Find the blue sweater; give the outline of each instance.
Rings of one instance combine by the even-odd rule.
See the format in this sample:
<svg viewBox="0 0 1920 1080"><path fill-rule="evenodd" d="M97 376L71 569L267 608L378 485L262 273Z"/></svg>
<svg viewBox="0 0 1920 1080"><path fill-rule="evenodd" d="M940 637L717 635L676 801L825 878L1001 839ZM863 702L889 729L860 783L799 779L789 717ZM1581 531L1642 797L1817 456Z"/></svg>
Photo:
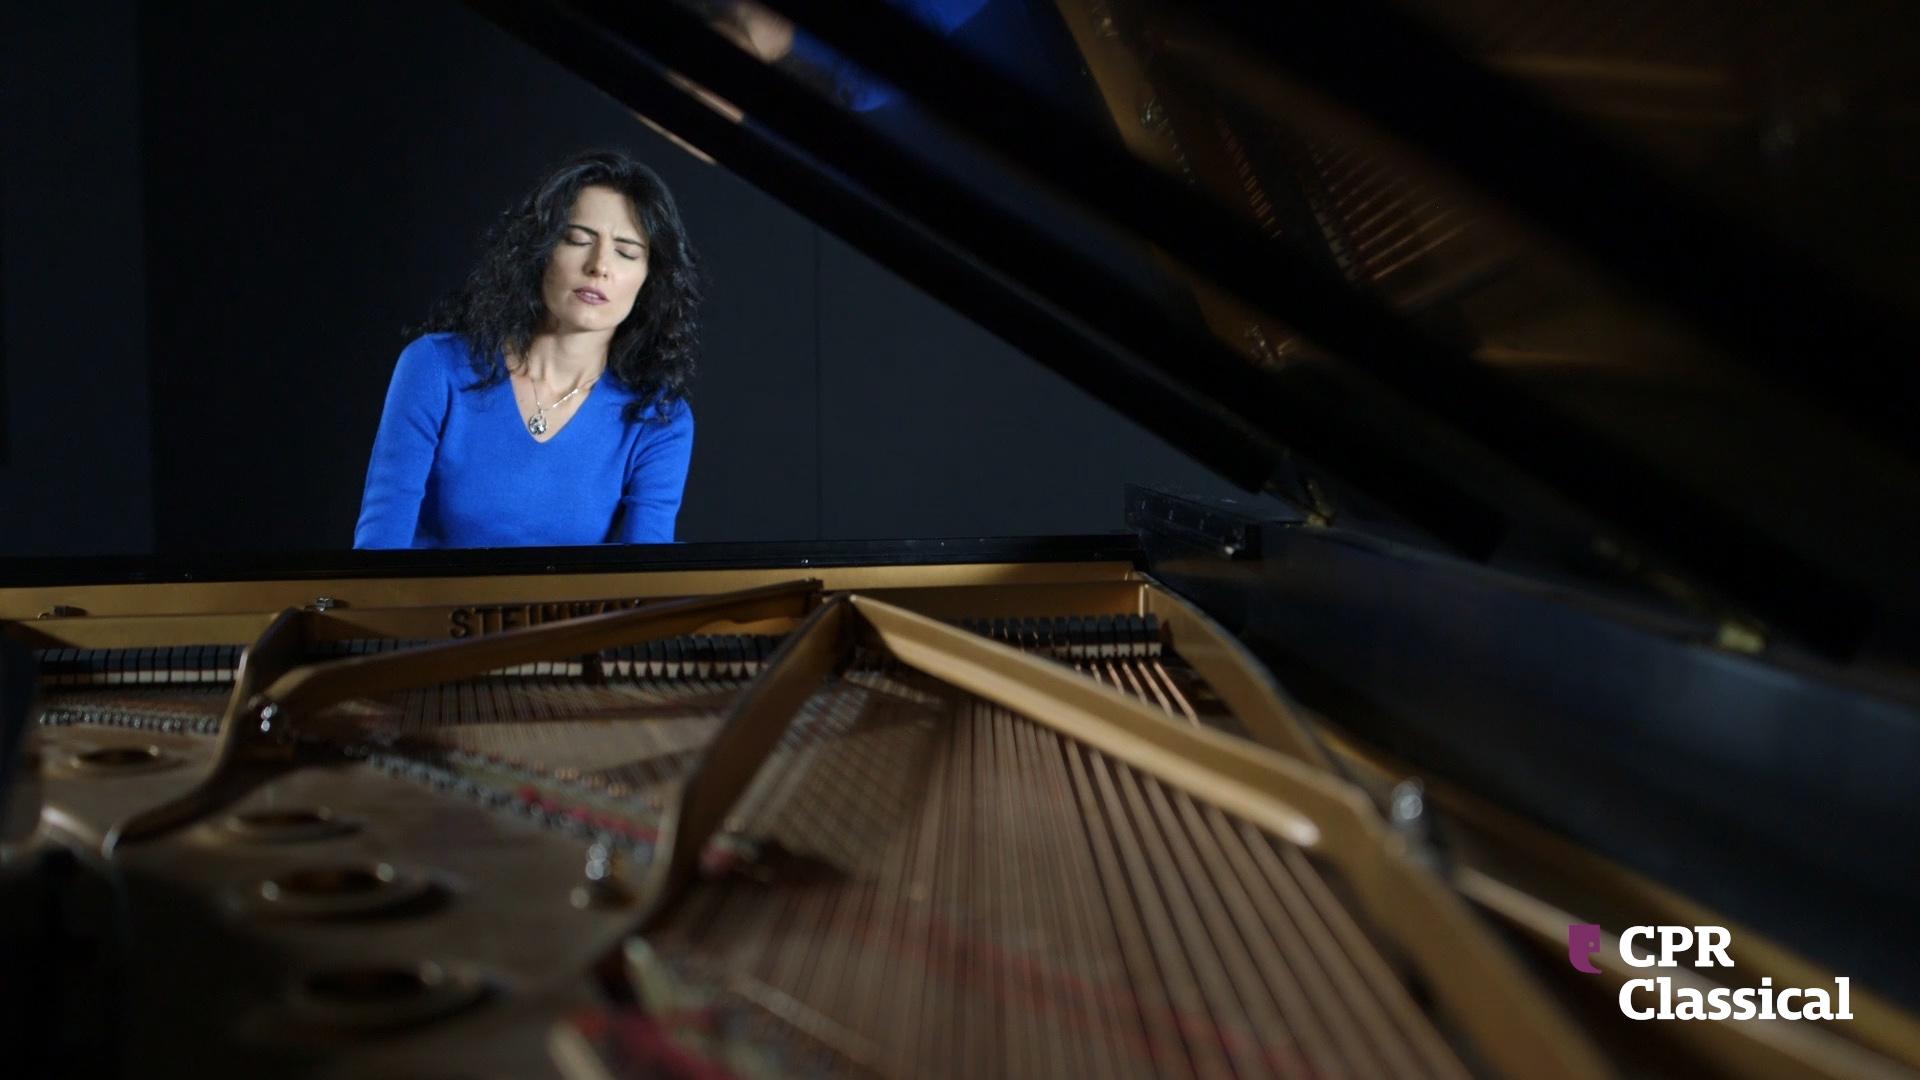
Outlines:
<svg viewBox="0 0 1920 1080"><path fill-rule="evenodd" d="M596 383L570 419L546 444L533 440L507 380L479 390L466 389L477 381L465 340L451 334L433 334L415 340L401 353L389 388L368 471L354 544L356 548L553 546L617 543L672 542L692 448L692 410L680 402L665 423L627 423L622 412L635 395L608 378ZM642 416L657 416L651 404Z"/></svg>

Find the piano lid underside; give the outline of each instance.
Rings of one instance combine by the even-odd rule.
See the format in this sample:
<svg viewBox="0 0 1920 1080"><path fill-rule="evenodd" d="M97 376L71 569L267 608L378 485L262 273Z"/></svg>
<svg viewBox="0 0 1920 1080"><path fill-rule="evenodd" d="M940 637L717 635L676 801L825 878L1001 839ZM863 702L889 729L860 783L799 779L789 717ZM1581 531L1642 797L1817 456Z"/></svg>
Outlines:
<svg viewBox="0 0 1920 1080"><path fill-rule="evenodd" d="M1872 3L1755 5L1702 0L1660 5L1424 0L1406 6L1466 62L1541 102L1684 200L1634 219L1632 254L1597 255L1581 238L1583 206L1612 193L1585 189L1571 176L1538 213L1509 202L1499 166L1548 153L1523 133L1441 150L1367 120L1297 72L1259 65L1257 47L1229 41L1177 6L1142 0L1059 3L1127 148L1240 216L1271 243L1275 259L1317 266L1379 300L1520 391L1512 404L1554 416L1564 432L1584 430L1678 486L1690 504L1733 515L1742 536L1777 540L1886 612L1887 627L1903 627L1914 586L1901 541L1920 525L1920 473L1811 390L1842 382L1842 369L1903 362L1876 336L1826 314L1822 295L1745 292L1753 268L1733 252L1696 246L1712 233L1665 211L1712 210L1892 312L1920 312L1920 279L1909 193L1919 173L1911 7ZM1190 291L1211 333L1257 368L1342 370L1349 360L1170 256L1160 266ZM1613 548L1619 534L1528 568L1619 582L1712 615L1746 619ZM1323 48L1345 80L1445 101L1460 88L1384 58L1357 31ZM1308 41L1343 19L1274 14L1269 25ZM1454 129L1414 133L1471 143L1476 136L1467 120ZM1657 284L1679 265L1697 298ZM1532 444L1545 460L1561 439L1543 426ZM1553 485L1577 501L1591 493L1564 479ZM1387 421L1376 438L1406 438ZM1777 377L1801 368L1808 383Z"/></svg>

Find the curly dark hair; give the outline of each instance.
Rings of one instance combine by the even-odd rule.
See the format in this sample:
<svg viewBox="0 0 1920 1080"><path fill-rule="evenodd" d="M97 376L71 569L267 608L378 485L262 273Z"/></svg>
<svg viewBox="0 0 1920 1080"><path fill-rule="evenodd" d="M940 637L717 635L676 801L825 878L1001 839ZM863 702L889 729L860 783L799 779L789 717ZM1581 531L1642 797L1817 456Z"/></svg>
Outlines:
<svg viewBox="0 0 1920 1080"><path fill-rule="evenodd" d="M671 407L687 398L696 366L697 310L702 294L698 264L671 194L653 170L616 151L595 151L576 156L557 167L511 207L488 233L480 261L459 289L437 305L420 332L454 332L467 339L478 381L469 390L492 386L507 378L506 355L523 355L550 315L542 294L543 277L552 252L563 236L577 195L591 185L622 191L631 201L647 239L648 274L630 314L616 329L609 346L607 374L637 396L624 412L626 421L637 422L648 404L657 406L656 420L671 416Z"/></svg>

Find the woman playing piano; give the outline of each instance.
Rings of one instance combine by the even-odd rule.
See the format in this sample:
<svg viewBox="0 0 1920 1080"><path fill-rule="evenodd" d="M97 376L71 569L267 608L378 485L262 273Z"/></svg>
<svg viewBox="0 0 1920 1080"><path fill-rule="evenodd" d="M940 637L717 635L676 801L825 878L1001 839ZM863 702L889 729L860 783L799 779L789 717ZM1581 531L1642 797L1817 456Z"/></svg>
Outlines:
<svg viewBox="0 0 1920 1080"><path fill-rule="evenodd" d="M673 200L655 173L617 153L592 153L564 163L517 204L491 236L481 263L398 358L373 448L354 540L357 548L539 546L672 541L691 452L694 422L685 396L691 375L699 293L695 261Z"/></svg>

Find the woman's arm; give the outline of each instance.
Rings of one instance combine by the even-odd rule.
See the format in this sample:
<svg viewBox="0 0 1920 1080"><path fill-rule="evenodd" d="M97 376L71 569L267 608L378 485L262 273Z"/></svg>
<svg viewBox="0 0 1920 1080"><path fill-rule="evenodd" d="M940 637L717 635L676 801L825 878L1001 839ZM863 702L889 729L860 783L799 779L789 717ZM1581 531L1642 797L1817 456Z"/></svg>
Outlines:
<svg viewBox="0 0 1920 1080"><path fill-rule="evenodd" d="M694 427L691 409L684 401L675 407L676 413L666 424L649 427L641 438L628 472L611 540L621 543L672 543L675 539L675 524L682 500L692 449Z"/></svg>
<svg viewBox="0 0 1920 1080"><path fill-rule="evenodd" d="M450 384L446 357L440 355L433 339L422 338L410 344L399 357L390 385L368 468L360 514L354 536L355 549L413 547L422 500L449 407Z"/></svg>

